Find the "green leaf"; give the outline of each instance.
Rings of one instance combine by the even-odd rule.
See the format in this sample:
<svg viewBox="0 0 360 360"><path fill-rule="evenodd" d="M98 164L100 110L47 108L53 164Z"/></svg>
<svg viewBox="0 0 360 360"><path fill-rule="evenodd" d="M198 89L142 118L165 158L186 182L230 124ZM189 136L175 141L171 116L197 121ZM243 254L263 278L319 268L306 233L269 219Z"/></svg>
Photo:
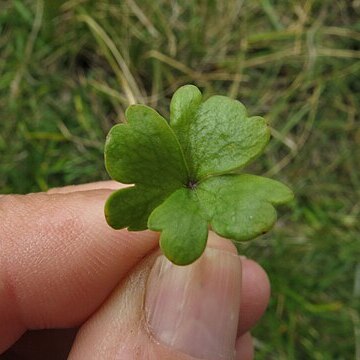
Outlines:
<svg viewBox="0 0 360 360"><path fill-rule="evenodd" d="M178 265L186 265L191 263L197 259L204 251L206 244L208 232L208 221L203 217L203 213L199 206L199 202L194 191L187 189L179 189L174 193L162 204L153 211L149 219L149 228L156 231L162 231L160 239L160 246L163 252L169 260Z"/></svg>
<svg viewBox="0 0 360 360"><path fill-rule="evenodd" d="M213 230L220 235L234 240L241 241L249 240L257 236L268 232L276 221L276 211L273 205L280 205L293 199L293 192L286 186L274 180L258 176L246 174L241 175L226 175L210 178L201 183L196 190L203 210L210 222Z"/></svg>
<svg viewBox="0 0 360 360"><path fill-rule="evenodd" d="M238 169L246 165L263 152L270 138L269 128L265 120L258 116L248 118L244 105L238 101L222 96L213 96L200 105L201 93L193 86L184 86L175 93L171 105L171 111L170 124L178 137L186 158L192 179L200 180L211 175L222 174Z"/></svg>
<svg viewBox="0 0 360 360"><path fill-rule="evenodd" d="M131 105L126 112L127 123L114 126L109 133L107 139L105 146L105 163L108 173L113 179L123 183L131 184L134 183L145 184L151 186L165 188L170 187L175 188L181 185L187 180L188 174L179 143L173 132L164 118L151 108L143 105Z"/></svg>
<svg viewBox="0 0 360 360"><path fill-rule="evenodd" d="M144 105L130 106L126 113L127 123L114 126L108 135L105 147L105 163L110 176L116 180L134 186L116 191L108 199L105 206L105 214L107 222L116 229L143 230L147 228L157 231L161 231L160 246L165 255L175 264L186 265L196 260L205 249L209 225L219 234L237 241L248 240L268 231L273 225L276 219L276 212L274 206L291 200L293 195L290 189L278 182L257 176L245 174L236 175L232 172L245 166L263 151L269 139L270 133L266 121L260 117L248 117L245 107L239 102L222 96L214 96L203 102L201 92L192 84L180 88L173 96L170 107L170 124L155 111Z"/></svg>
<svg viewBox="0 0 360 360"><path fill-rule="evenodd" d="M182 147L184 155L188 164L191 166L192 162L192 152L190 147L189 134L191 131L190 127L194 120L197 112L202 100L202 95L198 88L192 85L186 85L179 88L173 95L170 105L170 124L176 135ZM191 177L195 178L195 175Z"/></svg>
<svg viewBox="0 0 360 360"><path fill-rule="evenodd" d="M151 187L145 187L141 185L135 186L118 190L111 194L106 203L105 208L105 213L106 219L109 225L116 229L127 228L132 231L147 230L147 222L150 214L171 192L164 192L159 189Z"/></svg>
<svg viewBox="0 0 360 360"><path fill-rule="evenodd" d="M152 210L168 196L187 181L188 173L178 141L165 119L152 109L143 105L135 105L129 107L126 113L128 123L114 126L109 133L105 146L105 165L110 176L115 180L124 183L138 185L132 188L119 190L108 199L105 208L105 215L109 224L116 229L127 227L131 230L143 230L147 228L147 220Z"/></svg>

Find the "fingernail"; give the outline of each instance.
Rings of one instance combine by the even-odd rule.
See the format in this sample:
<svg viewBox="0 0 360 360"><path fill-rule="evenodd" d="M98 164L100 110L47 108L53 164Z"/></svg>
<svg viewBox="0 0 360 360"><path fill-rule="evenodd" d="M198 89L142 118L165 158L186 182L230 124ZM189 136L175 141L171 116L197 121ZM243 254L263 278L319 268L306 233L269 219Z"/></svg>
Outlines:
<svg viewBox="0 0 360 360"><path fill-rule="evenodd" d="M222 359L226 360L234 358L240 303L241 281L241 259L233 253L217 249L207 248L202 257L193 264L183 267L174 265L162 255L157 259L151 271L147 285L145 304L146 313L149 330L158 341L178 351L199 359L214 360Z"/></svg>

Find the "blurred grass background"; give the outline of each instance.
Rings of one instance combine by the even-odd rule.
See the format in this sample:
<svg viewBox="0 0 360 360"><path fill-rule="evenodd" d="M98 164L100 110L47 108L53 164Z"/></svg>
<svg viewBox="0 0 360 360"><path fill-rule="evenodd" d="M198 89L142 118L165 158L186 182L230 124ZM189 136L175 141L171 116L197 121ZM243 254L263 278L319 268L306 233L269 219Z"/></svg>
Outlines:
<svg viewBox="0 0 360 360"><path fill-rule="evenodd" d="M195 1L161 0L88 1L84 0L53 1L0 0L0 189L1 193L43 191L51 187L107 179L102 154L105 135L112 125L123 120L125 107L134 102L147 103L167 116L170 97L181 84L194 83L207 95L222 94L241 100L253 115L265 115L271 124L273 138L264 156L252 167L252 171L279 179L290 185L297 194L290 210L283 208L276 228L271 234L243 247L244 253L260 262L270 274L273 292L270 307L261 323L254 331L257 359L360 359L360 231L360 117L360 0L337 0L278 1L274 0L199 0Z"/></svg>

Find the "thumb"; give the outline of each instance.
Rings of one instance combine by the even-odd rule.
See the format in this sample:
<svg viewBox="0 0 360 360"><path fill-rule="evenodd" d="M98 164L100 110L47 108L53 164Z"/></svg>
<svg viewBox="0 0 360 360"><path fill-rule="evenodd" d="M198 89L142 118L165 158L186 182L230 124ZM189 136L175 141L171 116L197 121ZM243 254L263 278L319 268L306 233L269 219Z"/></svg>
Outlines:
<svg viewBox="0 0 360 360"><path fill-rule="evenodd" d="M185 267L173 265L163 255L153 254L138 265L126 280L120 284L111 296L103 305L81 328L74 343L69 359L163 359L188 360L196 358L211 360L234 358L239 315L241 284L241 262L234 247L229 241L213 238L202 257L194 263Z"/></svg>

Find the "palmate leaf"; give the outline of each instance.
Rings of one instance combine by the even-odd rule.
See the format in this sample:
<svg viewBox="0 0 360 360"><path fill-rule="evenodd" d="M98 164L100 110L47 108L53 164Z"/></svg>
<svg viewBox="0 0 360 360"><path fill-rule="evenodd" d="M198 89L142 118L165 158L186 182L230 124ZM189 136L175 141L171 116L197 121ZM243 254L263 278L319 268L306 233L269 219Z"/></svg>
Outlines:
<svg viewBox="0 0 360 360"><path fill-rule="evenodd" d="M177 90L171 101L169 123L155 111L143 105L130 106L126 113L127 123L114 126L108 135L105 148L105 163L110 176L117 181L135 185L128 188L116 191L109 198L105 206L106 219L111 226L117 229L126 227L130 230L143 230L147 228L157 231L161 231L160 246L167 257L176 264L185 265L195 261L205 249L209 226L220 235L236 241L248 240L266 232L272 227L276 219L276 212L273 206L292 200L293 194L289 188L274 180L247 174L232 174L245 166L262 153L269 140L270 134L266 121L260 117L248 117L245 108L240 102L221 96L214 96L203 102L201 93L195 86L187 85Z"/></svg>

